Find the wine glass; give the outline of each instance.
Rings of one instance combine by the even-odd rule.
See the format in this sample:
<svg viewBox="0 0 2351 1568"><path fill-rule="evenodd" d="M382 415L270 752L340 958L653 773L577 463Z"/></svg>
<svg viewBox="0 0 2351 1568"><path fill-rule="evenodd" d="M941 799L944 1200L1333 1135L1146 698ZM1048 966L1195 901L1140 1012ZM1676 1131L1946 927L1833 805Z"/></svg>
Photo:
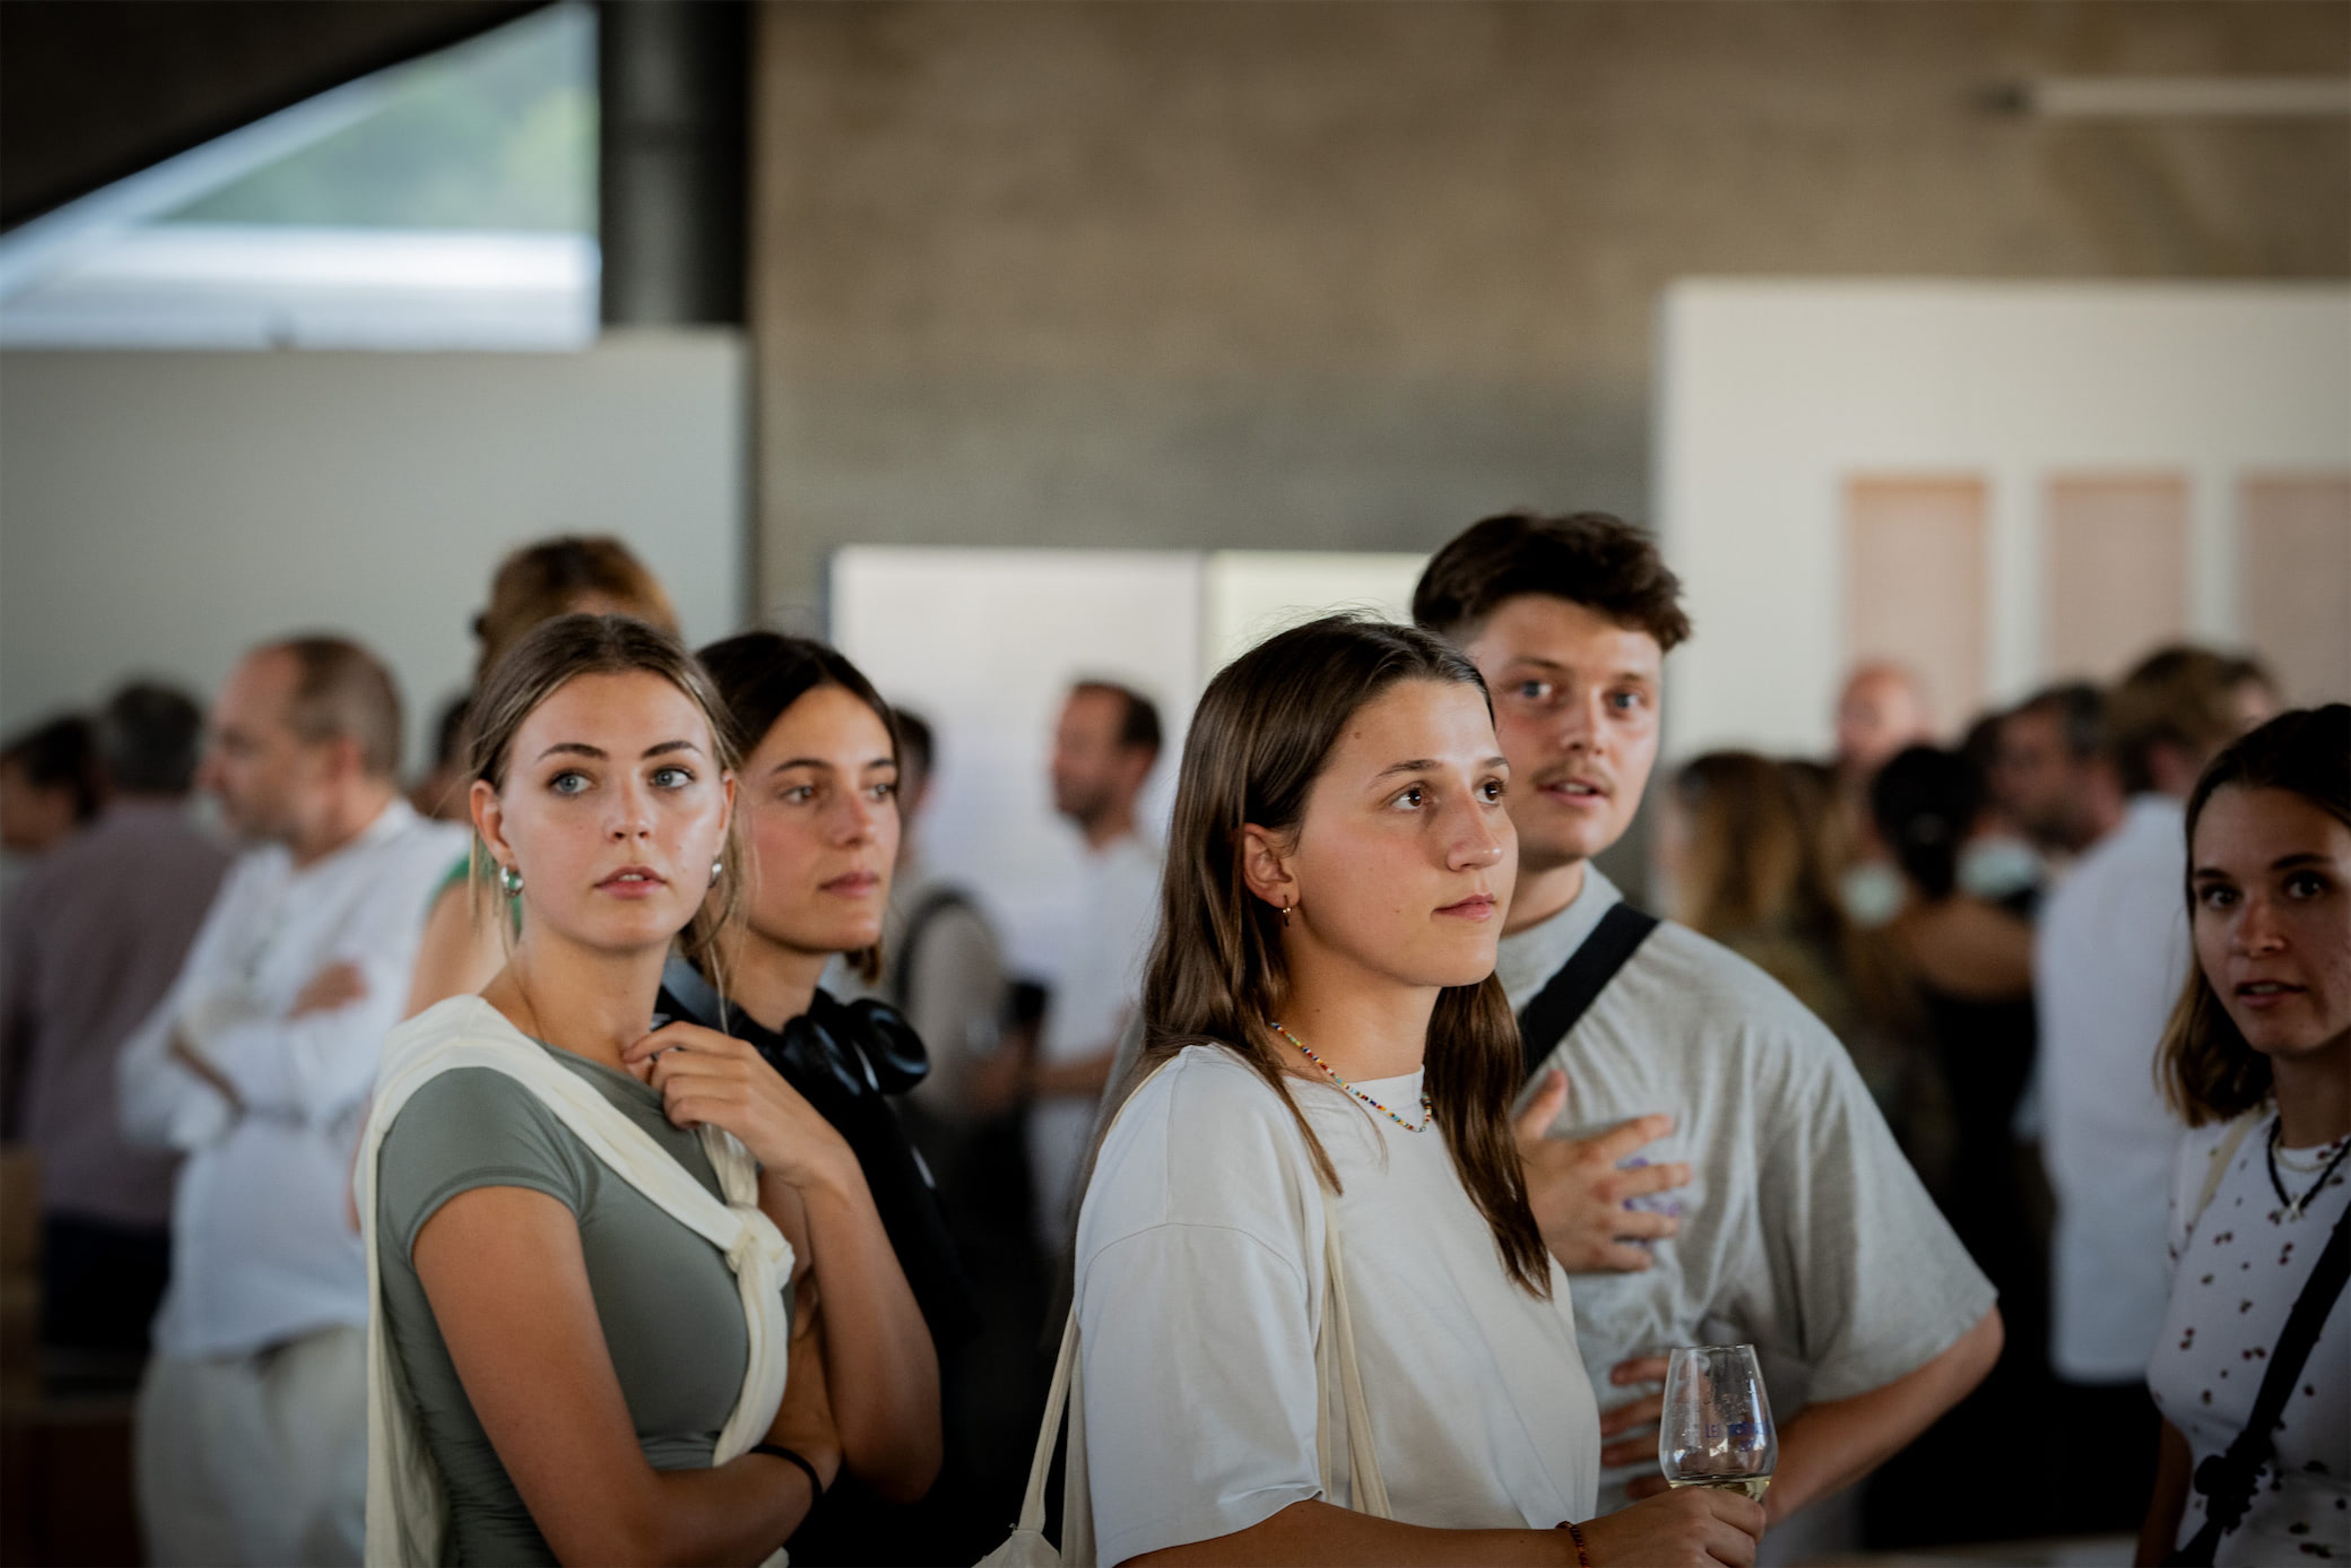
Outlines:
<svg viewBox="0 0 2351 1568"><path fill-rule="evenodd" d="M1760 1503L1770 1483L1778 1458L1776 1431L1753 1345L1742 1344L1677 1348L1670 1354L1659 1435L1659 1463L1671 1487L1695 1486L1734 1490Z"/></svg>

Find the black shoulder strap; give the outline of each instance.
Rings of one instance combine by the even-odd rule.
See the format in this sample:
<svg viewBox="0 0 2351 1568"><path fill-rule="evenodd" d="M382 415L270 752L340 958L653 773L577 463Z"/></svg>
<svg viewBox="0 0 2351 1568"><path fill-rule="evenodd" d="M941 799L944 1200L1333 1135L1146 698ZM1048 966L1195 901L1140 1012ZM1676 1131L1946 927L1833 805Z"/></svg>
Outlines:
<svg viewBox="0 0 2351 1568"><path fill-rule="evenodd" d="M1528 1078L1539 1071L1551 1054L1659 923L1657 918L1622 902L1608 909L1592 933L1519 1014Z"/></svg>
<svg viewBox="0 0 2351 1568"><path fill-rule="evenodd" d="M2224 1452L2208 1457L2195 1470L2193 1483L2207 1498L2207 1519L2199 1532L2170 1560L2177 1564L2211 1565L2221 1537L2243 1518L2259 1481L2259 1470L2273 1455L2272 1433L2325 1323L2351 1275L2351 1208L2337 1222L2294 1305L2278 1339L2247 1424Z"/></svg>

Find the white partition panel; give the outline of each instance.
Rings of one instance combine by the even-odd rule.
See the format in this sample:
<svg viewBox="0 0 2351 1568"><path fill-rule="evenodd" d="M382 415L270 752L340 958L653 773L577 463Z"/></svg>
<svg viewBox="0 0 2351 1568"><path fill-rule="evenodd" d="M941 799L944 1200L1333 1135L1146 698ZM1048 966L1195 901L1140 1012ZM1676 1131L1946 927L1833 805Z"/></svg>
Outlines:
<svg viewBox="0 0 2351 1568"><path fill-rule="evenodd" d="M1068 685L1089 674L1117 680L1144 691L1162 707L1167 746L1144 800L1146 831L1164 836L1186 727L1199 693L1223 663L1274 632L1342 607L1402 620L1423 559L1412 555L1234 551L1218 553L855 546L834 554L830 566L830 634L891 700L920 712L938 737L937 775L921 842L926 859L977 894L999 918L1016 969L1051 981L1076 917L1071 897L1081 845L1075 830L1052 813L1047 770L1052 728Z"/></svg>
<svg viewBox="0 0 2351 1568"><path fill-rule="evenodd" d="M0 355L0 729L56 708L89 704L131 674L167 675L206 696L248 644L293 631L331 630L355 636L391 662L408 701L413 758L421 754L434 709L469 681L476 649L469 629L498 559L517 543L559 532L619 534L662 579L696 643L736 630L742 619L746 528L744 350L735 332L621 333L580 354L14 352Z"/></svg>
<svg viewBox="0 0 2351 1568"><path fill-rule="evenodd" d="M2241 647L2257 641L2239 594L2239 497L2244 479L2273 473L2338 473L2351 465L2351 291L2339 284L2115 284L1693 279L1671 287L1661 306L1655 451L1656 520L1669 558L1687 583L1696 636L1670 659L1665 735L1670 758L1724 744L1819 753L1829 747L1834 695L1852 649L1842 592L1848 572L1840 497L1855 476L1968 474L1985 477L1988 514L1981 689L1991 702L2011 701L2061 671L2048 643L2046 502L2051 480L2066 475L2180 474L2187 481L2185 630L2192 636Z"/></svg>

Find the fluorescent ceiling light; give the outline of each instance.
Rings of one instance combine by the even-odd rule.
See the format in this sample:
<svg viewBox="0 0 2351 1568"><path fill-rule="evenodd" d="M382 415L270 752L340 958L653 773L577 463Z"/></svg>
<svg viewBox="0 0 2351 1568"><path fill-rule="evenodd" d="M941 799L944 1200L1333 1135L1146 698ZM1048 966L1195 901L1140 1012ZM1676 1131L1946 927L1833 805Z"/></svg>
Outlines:
<svg viewBox="0 0 2351 1568"><path fill-rule="evenodd" d="M2212 118L2264 119L2351 117L2351 77L2053 77L2025 80L1999 93L1999 102L2020 112L2054 119Z"/></svg>

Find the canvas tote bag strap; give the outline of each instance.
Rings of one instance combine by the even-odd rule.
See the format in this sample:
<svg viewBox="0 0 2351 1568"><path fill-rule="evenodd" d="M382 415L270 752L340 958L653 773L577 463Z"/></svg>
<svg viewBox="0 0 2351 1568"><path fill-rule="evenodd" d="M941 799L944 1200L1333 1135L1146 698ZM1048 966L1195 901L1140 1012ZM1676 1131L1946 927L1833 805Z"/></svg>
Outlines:
<svg viewBox="0 0 2351 1568"><path fill-rule="evenodd" d="M1331 1190L1317 1178L1325 1217L1326 1325L1336 1369L1346 1430L1352 1505L1354 1510L1380 1519L1393 1519L1393 1510L1377 1459L1373 1430L1355 1348L1344 1270L1341 1227ZM1327 1478L1330 1460L1327 1434L1318 1434ZM1321 1403L1327 1407L1327 1385Z"/></svg>
<svg viewBox="0 0 2351 1568"><path fill-rule="evenodd" d="M1073 1307L1065 1327L1044 1411L1030 1471L1016 1528L1019 1530L1041 1531L1045 1521L1045 1490L1053 1454L1059 1439L1071 1391L1077 1357L1078 1331L1076 1313Z"/></svg>

